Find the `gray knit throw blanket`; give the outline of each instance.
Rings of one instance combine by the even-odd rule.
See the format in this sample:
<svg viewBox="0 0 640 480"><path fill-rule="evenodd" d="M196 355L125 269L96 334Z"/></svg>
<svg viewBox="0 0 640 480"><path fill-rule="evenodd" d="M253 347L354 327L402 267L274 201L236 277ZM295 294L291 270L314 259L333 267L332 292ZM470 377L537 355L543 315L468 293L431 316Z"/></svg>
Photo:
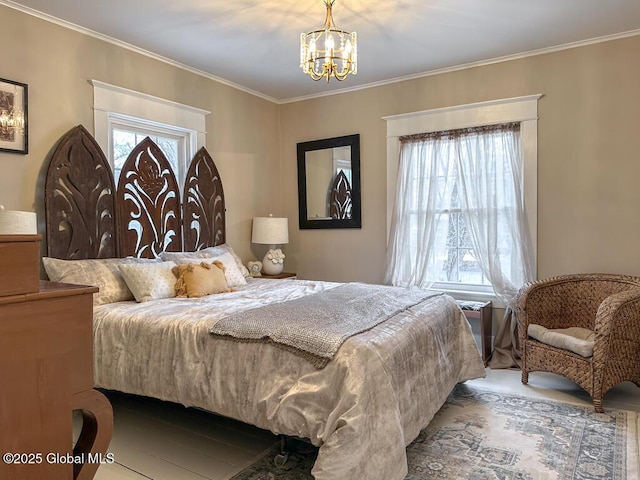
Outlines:
<svg viewBox="0 0 640 480"><path fill-rule="evenodd" d="M219 320L209 332L214 335L241 342L257 342L270 343L301 356L318 368L323 368L334 356L343 342L350 337L368 330L401 312L431 297L442 294L414 288L406 288L358 283L348 283L331 289L296 299L248 310Z"/></svg>

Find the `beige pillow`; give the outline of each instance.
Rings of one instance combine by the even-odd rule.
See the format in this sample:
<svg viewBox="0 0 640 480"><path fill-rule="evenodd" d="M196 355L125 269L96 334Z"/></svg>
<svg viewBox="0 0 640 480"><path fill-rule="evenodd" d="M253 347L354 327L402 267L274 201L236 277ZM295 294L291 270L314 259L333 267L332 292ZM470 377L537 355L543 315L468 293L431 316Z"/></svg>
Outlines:
<svg viewBox="0 0 640 480"><path fill-rule="evenodd" d="M215 260L221 262L225 267L224 271L228 287L236 287L246 285L247 283L246 279L239 269L238 269L236 260L229 252L212 257L211 258L209 253L205 253L202 255L208 255L200 257L192 254L194 253L184 253L180 256L172 256L166 258L174 258L175 264L199 264L203 262L211 263Z"/></svg>
<svg viewBox="0 0 640 480"><path fill-rule="evenodd" d="M233 291L227 284L224 272L224 266L220 261L215 261L211 263L203 262L199 264L184 264L176 266L172 269L173 273L177 279L175 286L175 292L177 297L200 297L208 295Z"/></svg>
<svg viewBox="0 0 640 480"><path fill-rule="evenodd" d="M533 338L543 343L562 349L571 351L586 358L593 356L593 348L595 336L595 332L591 330L579 327L571 327L564 329L548 329L540 325L534 324L528 325L528 335Z"/></svg>
<svg viewBox="0 0 640 480"><path fill-rule="evenodd" d="M42 261L49 280L56 282L96 286L100 289L93 297L93 305L98 305L122 301L133 300L134 296L128 287L119 270L119 265L138 263L157 263L156 259L120 258L71 260L64 260L47 257L43 257Z"/></svg>
<svg viewBox="0 0 640 480"><path fill-rule="evenodd" d="M176 278L172 272L172 268L177 264L173 262L153 262L155 263L133 264L124 264L119 266L120 271L127 285L133 294L137 302L143 302L165 298L175 297L175 288Z"/></svg>

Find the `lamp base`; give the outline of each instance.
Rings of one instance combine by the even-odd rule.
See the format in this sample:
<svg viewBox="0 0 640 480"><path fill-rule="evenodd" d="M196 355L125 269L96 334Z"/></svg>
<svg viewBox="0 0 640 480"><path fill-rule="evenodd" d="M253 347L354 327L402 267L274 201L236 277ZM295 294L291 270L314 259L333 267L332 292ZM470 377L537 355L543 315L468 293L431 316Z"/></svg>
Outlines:
<svg viewBox="0 0 640 480"><path fill-rule="evenodd" d="M266 254L263 259L262 266L262 272L267 275L276 275L282 273L284 266L283 260L284 256L280 249L270 249ZM274 259L279 260L278 263L274 263Z"/></svg>

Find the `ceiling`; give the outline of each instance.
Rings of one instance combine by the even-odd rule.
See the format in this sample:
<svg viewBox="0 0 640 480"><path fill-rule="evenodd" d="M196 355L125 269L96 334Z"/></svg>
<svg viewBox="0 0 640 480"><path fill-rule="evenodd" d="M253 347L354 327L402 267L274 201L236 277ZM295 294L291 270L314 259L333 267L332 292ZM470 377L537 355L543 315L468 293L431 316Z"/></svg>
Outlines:
<svg viewBox="0 0 640 480"><path fill-rule="evenodd" d="M333 12L337 28L358 33L358 73L342 82L313 81L299 69L299 33L323 27L325 12L323 0L19 0L0 0L2 4L97 35L176 64L279 103L365 87L425 75L430 73L594 41L598 39L640 34L640 0L336 0Z"/></svg>

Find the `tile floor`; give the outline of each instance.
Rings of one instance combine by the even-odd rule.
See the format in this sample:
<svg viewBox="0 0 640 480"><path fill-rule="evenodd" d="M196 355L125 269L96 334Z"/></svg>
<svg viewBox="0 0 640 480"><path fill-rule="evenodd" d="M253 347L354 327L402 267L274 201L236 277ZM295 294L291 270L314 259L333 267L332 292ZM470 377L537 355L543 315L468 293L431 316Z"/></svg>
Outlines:
<svg viewBox="0 0 640 480"><path fill-rule="evenodd" d="M143 479L164 480L225 480L239 472L277 442L277 437L270 433L239 422L200 411L161 401L111 392L106 392L114 408L114 433L109 450L114 455L115 463L101 465L96 476L96 480L139 480ZM474 385L512 393L589 405L590 401L586 393L570 381L555 375L544 373L530 373L528 386L520 384L520 370L487 370L487 377L469 382ZM611 408L640 411L640 388L630 383L622 383L606 394L604 404L606 408Z"/></svg>

